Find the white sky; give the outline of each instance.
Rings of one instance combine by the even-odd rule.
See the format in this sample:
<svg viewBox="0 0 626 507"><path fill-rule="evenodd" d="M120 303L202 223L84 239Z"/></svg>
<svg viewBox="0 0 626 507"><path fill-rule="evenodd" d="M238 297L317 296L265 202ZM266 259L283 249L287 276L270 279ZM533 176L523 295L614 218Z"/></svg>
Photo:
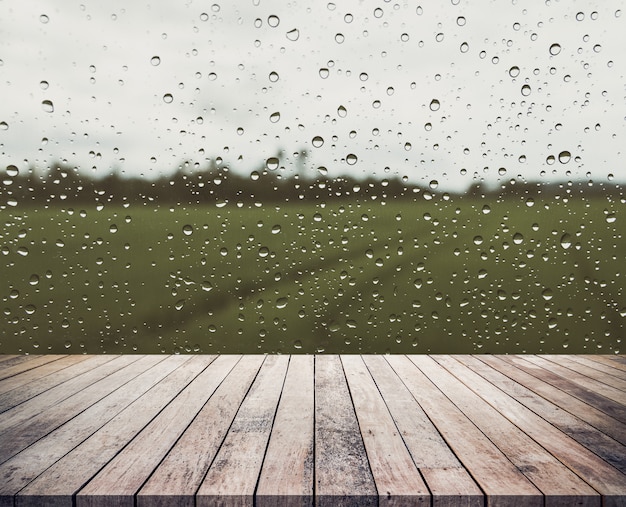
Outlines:
<svg viewBox="0 0 626 507"><path fill-rule="evenodd" d="M421 2L388 1L313 1L255 0L218 2L180 1L0 0L0 164L24 167L60 159L103 176L115 166L130 175L154 176L171 170L185 160L201 163L220 155L234 169L249 173L279 149L286 150L288 169L296 150L311 150L305 169L312 174L320 164L332 176L341 174L406 176L413 181L439 180L440 188L461 188L481 177L492 183L518 177L544 181L590 178L597 182L626 181L624 150L626 131L626 15L619 0L586 1L426 0ZM559 152L570 151L573 158L566 164L558 162ZM355 165L345 163L348 153L359 157ZM313 147L314 136L323 137L323 147ZM429 107L433 98L441 102L438 111ZM551 45L560 44L560 53L551 56ZM510 68L517 65L520 74L512 78ZM523 95L522 86L530 85L530 95ZM274 112L281 113L277 122L269 118ZM269 76L273 71L280 77L274 83ZM160 65L150 63L154 56L160 57ZM552 165L546 161L550 155L558 158ZM298 29L297 41L288 32ZM319 69L329 69L325 79Z"/></svg>

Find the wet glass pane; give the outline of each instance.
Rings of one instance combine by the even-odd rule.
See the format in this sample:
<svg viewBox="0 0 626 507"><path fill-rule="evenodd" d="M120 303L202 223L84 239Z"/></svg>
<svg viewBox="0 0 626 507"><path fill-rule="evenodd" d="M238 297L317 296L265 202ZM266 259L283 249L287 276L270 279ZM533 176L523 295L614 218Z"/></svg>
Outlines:
<svg viewBox="0 0 626 507"><path fill-rule="evenodd" d="M235 352L455 352L622 352L626 313L624 211L624 134L625 16L620 2L434 2L285 2L274 0L212 3L148 2L0 2L0 213L0 353Z"/></svg>

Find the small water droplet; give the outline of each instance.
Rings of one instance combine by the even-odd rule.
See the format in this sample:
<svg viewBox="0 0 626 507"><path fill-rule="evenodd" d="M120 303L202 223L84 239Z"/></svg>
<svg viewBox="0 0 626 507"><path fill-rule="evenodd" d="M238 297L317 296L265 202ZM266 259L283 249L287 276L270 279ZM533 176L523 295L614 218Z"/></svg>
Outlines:
<svg viewBox="0 0 626 507"><path fill-rule="evenodd" d="M201 282L201 287L203 291L208 292L212 290L213 288L212 282L205 280Z"/></svg>
<svg viewBox="0 0 626 507"><path fill-rule="evenodd" d="M524 239L523 235L520 233L515 233L513 237L513 240L514 244L518 245L523 243Z"/></svg>
<svg viewBox="0 0 626 507"><path fill-rule="evenodd" d="M608 214L607 214L605 219L607 223L612 223L616 222L617 218L615 214L614 213L610 213Z"/></svg>
<svg viewBox="0 0 626 507"><path fill-rule="evenodd" d="M159 56L153 56L150 61L151 65L156 66L158 66L161 62L161 60Z"/></svg>
<svg viewBox="0 0 626 507"><path fill-rule="evenodd" d="M113 234L115 234L118 230L118 226L114 224L111 224L109 228L109 232Z"/></svg>
<svg viewBox="0 0 626 507"><path fill-rule="evenodd" d="M45 14L41 14L39 18L40 22L43 24L47 24L49 21L49 17Z"/></svg>
<svg viewBox="0 0 626 507"><path fill-rule="evenodd" d="M163 96L163 101L168 104L172 103L173 99L173 98L172 94L168 93L164 95Z"/></svg>
<svg viewBox="0 0 626 507"><path fill-rule="evenodd" d="M24 247L20 247L17 249L17 253L22 256L28 256L29 252L28 248Z"/></svg>
<svg viewBox="0 0 626 507"><path fill-rule="evenodd" d="M54 105L52 101L48 100L44 100L43 102L42 100L42 108L45 112L49 113L53 113L54 111Z"/></svg>
<svg viewBox="0 0 626 507"><path fill-rule="evenodd" d="M299 37L299 30L296 28L294 28L286 33L286 36L288 40L293 41L297 41Z"/></svg>
<svg viewBox="0 0 626 507"><path fill-rule="evenodd" d="M267 21L269 26L273 28L277 27L279 25L280 21L279 17L275 15L270 15Z"/></svg>
<svg viewBox="0 0 626 507"><path fill-rule="evenodd" d="M509 69L509 73L510 77L515 78L519 76L520 72L520 70L518 66L513 66Z"/></svg>
<svg viewBox="0 0 626 507"><path fill-rule="evenodd" d="M277 169L279 165L279 159L275 157L271 157L266 160L266 166L268 170L272 170L272 171Z"/></svg>
<svg viewBox="0 0 626 507"><path fill-rule="evenodd" d="M288 303L288 298L282 297L284 298L279 298L276 302L276 306L278 309L282 309L286 307Z"/></svg>
<svg viewBox="0 0 626 507"><path fill-rule="evenodd" d="M560 240L560 244L563 249L567 249L571 247L572 243L572 240L570 234L566 233L564 234L563 234Z"/></svg>
<svg viewBox="0 0 626 507"><path fill-rule="evenodd" d="M7 122L3 121L1 122L0 123L0 130L8 130L9 126L8 126Z"/></svg>
<svg viewBox="0 0 626 507"><path fill-rule="evenodd" d="M550 55L555 56L559 54L561 50L561 46L557 43L555 43L550 46L549 51Z"/></svg>
<svg viewBox="0 0 626 507"><path fill-rule="evenodd" d="M10 177L15 177L19 175L19 169L14 165L8 165L6 168L7 175Z"/></svg>
<svg viewBox="0 0 626 507"><path fill-rule="evenodd" d="M271 230L272 234L277 234L281 232L281 226L277 224L278 225L274 225Z"/></svg>
<svg viewBox="0 0 626 507"><path fill-rule="evenodd" d="M279 79L279 74L276 72L272 71L271 73L270 71L269 78L270 82L277 82Z"/></svg>
<svg viewBox="0 0 626 507"><path fill-rule="evenodd" d="M30 285L36 286L39 282L39 276L36 274L34 274L30 276L29 281Z"/></svg>
<svg viewBox="0 0 626 507"><path fill-rule="evenodd" d="M280 112L275 112L270 115L270 121L273 123L277 123L280 119Z"/></svg>
<svg viewBox="0 0 626 507"><path fill-rule="evenodd" d="M312 139L312 143L314 147L318 148L324 145L324 139L320 136L316 136Z"/></svg>
<svg viewBox="0 0 626 507"><path fill-rule="evenodd" d="M36 306L34 305L27 305L24 309L26 314L31 315L35 313L36 311Z"/></svg>
<svg viewBox="0 0 626 507"><path fill-rule="evenodd" d="M531 87L528 85L526 84L522 86L521 90L521 94L524 96L529 96L531 92Z"/></svg>
<svg viewBox="0 0 626 507"><path fill-rule="evenodd" d="M346 161L348 165L354 165L357 163L358 159L358 157L354 154L348 154L346 158Z"/></svg>
<svg viewBox="0 0 626 507"><path fill-rule="evenodd" d="M259 257L264 258L268 256L269 254L269 249L266 247L261 247L258 252Z"/></svg>
<svg viewBox="0 0 626 507"><path fill-rule="evenodd" d="M302 342L299 340L297 340L293 342L293 345L295 349L301 349L302 347Z"/></svg>
<svg viewBox="0 0 626 507"><path fill-rule="evenodd" d="M473 238L474 245L480 245L483 243L483 239L482 236L478 235Z"/></svg>
<svg viewBox="0 0 626 507"><path fill-rule="evenodd" d="M178 300L175 304L175 308L178 312L179 311L184 307L186 300L184 299L180 299L182 300Z"/></svg>
<svg viewBox="0 0 626 507"><path fill-rule="evenodd" d="M322 79L326 79L329 75L329 69L327 68L320 68L319 70L319 74Z"/></svg>
<svg viewBox="0 0 626 507"><path fill-rule="evenodd" d="M70 324L68 319L63 319L61 323L61 327L65 329L69 328ZM68 343L67 341L66 344ZM67 348L67 345L66 346Z"/></svg>
<svg viewBox="0 0 626 507"><path fill-rule="evenodd" d="M432 111L436 111L440 109L440 103L438 99L432 99L429 105L430 110Z"/></svg>
<svg viewBox="0 0 626 507"><path fill-rule="evenodd" d="M342 105L341 104L338 108L337 113L339 117L344 118L346 117L347 113L347 109Z"/></svg>
<svg viewBox="0 0 626 507"><path fill-rule="evenodd" d="M182 229L184 235L189 236L193 234L193 228L191 225L187 224L188 225L184 225Z"/></svg>
<svg viewBox="0 0 626 507"><path fill-rule="evenodd" d="M563 164L567 164L570 161L571 157L571 153L568 151L563 151L559 153L558 158L559 162Z"/></svg>

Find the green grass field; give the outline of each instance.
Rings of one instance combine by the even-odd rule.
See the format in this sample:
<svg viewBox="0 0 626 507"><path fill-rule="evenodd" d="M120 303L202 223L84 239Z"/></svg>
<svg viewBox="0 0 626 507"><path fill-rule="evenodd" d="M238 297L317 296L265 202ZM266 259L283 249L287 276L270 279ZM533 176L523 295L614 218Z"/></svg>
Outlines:
<svg viewBox="0 0 626 507"><path fill-rule="evenodd" d="M0 272L3 313L0 322L0 353L116 353L120 352L285 353L476 353L607 353L624 352L620 342L626 331L626 296L624 292L626 240L621 231L620 204L601 197L583 199L535 201L533 207L518 199L500 202L477 199L387 202L294 203L267 207L118 207L61 209L9 208L3 211Z"/></svg>

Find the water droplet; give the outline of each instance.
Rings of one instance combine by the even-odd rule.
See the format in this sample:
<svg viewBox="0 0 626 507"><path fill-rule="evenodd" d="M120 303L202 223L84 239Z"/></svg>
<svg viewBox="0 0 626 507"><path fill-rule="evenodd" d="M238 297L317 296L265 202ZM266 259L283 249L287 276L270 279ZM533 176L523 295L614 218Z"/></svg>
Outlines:
<svg viewBox="0 0 626 507"><path fill-rule="evenodd" d="M357 163L358 159L358 157L354 154L348 154L346 158L346 161L348 165L353 165Z"/></svg>
<svg viewBox="0 0 626 507"><path fill-rule="evenodd" d="M607 223L612 223L616 222L617 217L616 216L614 213L610 213L608 214L607 214L605 219Z"/></svg>
<svg viewBox="0 0 626 507"><path fill-rule="evenodd" d="M118 226L114 224L111 224L109 228L109 232L112 234L115 234L118 230Z"/></svg>
<svg viewBox="0 0 626 507"><path fill-rule="evenodd" d="M513 66L509 69L509 73L510 77L515 78L519 76L520 72L520 71L519 67L515 66Z"/></svg>
<svg viewBox="0 0 626 507"><path fill-rule="evenodd" d="M164 95L163 96L163 101L168 104L173 102L173 98L172 94L168 93Z"/></svg>
<svg viewBox="0 0 626 507"><path fill-rule="evenodd" d="M432 99L430 103L429 107L431 111L436 111L440 109L440 103L438 99Z"/></svg>
<svg viewBox="0 0 626 507"><path fill-rule="evenodd" d="M555 43L550 46L549 51L550 55L555 56L559 54L561 50L561 46L557 43Z"/></svg>
<svg viewBox="0 0 626 507"><path fill-rule="evenodd" d="M268 170L274 170L278 169L279 165L279 159L275 157L271 157L266 160L266 166Z"/></svg>
<svg viewBox="0 0 626 507"><path fill-rule="evenodd" d="M0 123L0 130L8 130L9 127L7 123L3 121L1 122Z"/></svg>
<svg viewBox="0 0 626 507"><path fill-rule="evenodd" d="M340 105L337 110L338 117L345 118L347 114L347 109L342 105Z"/></svg>
<svg viewBox="0 0 626 507"><path fill-rule="evenodd" d="M71 348L72 344L73 343L69 340L66 340L64 343L64 347L67 349ZM69 322L68 325L69 327Z"/></svg>
<svg viewBox="0 0 626 507"><path fill-rule="evenodd" d="M480 245L483 243L483 239L482 236L478 235L473 238L474 245Z"/></svg>
<svg viewBox="0 0 626 507"><path fill-rule="evenodd" d="M268 256L269 254L269 249L266 247L261 247L258 252L259 257L264 258Z"/></svg>
<svg viewBox="0 0 626 507"><path fill-rule="evenodd" d="M178 312L179 311L184 307L186 300L184 299L180 299L182 300L178 300L175 304L175 308Z"/></svg>
<svg viewBox="0 0 626 507"><path fill-rule="evenodd" d="M317 148L321 147L324 143L324 139L320 136L315 136L312 140L312 142L313 146Z"/></svg>
<svg viewBox="0 0 626 507"><path fill-rule="evenodd" d="M293 342L293 345L295 349L301 349L302 347L302 342L299 340L297 340Z"/></svg>
<svg viewBox="0 0 626 507"><path fill-rule="evenodd" d="M69 328L70 324L68 319L63 319L61 323L61 327L65 329ZM66 342L66 349L67 347L67 343L69 343L70 342ZM71 346L71 343L70 344Z"/></svg>
<svg viewBox="0 0 626 507"><path fill-rule="evenodd" d="M159 56L153 56L150 61L151 65L156 66L158 66L161 62L161 60Z"/></svg>
<svg viewBox="0 0 626 507"><path fill-rule="evenodd" d="M34 286L38 284L39 282L39 276L36 274L34 274L30 276L29 281L30 285Z"/></svg>
<svg viewBox="0 0 626 507"><path fill-rule="evenodd" d="M319 74L322 79L326 79L329 75L329 69L327 68L320 68L319 70Z"/></svg>
<svg viewBox="0 0 626 507"><path fill-rule="evenodd" d="M281 232L281 226L277 224L278 225L274 225L271 230L272 234L277 234Z"/></svg>
<svg viewBox="0 0 626 507"><path fill-rule="evenodd" d="M288 40L293 41L297 41L299 37L299 30L296 28L294 28L286 33L286 36Z"/></svg>
<svg viewBox="0 0 626 507"><path fill-rule="evenodd" d="M345 36L341 33L337 33L335 36L335 40L338 44L342 44L344 42L345 38Z"/></svg>
<svg viewBox="0 0 626 507"><path fill-rule="evenodd" d="M42 100L42 108L45 112L49 113L53 113L54 111L54 106L52 101L48 100L44 100L43 102Z"/></svg>
<svg viewBox="0 0 626 507"><path fill-rule="evenodd" d="M279 17L275 15L270 15L267 21L269 26L273 28L277 27L279 25L280 21Z"/></svg>
<svg viewBox="0 0 626 507"><path fill-rule="evenodd" d="M10 177L15 177L19 175L19 169L14 165L8 165L6 168L7 175Z"/></svg>
<svg viewBox="0 0 626 507"><path fill-rule="evenodd" d="M520 233L515 233L513 237L513 240L514 244L518 245L523 243L524 239L523 235Z"/></svg>
<svg viewBox="0 0 626 507"><path fill-rule="evenodd" d="M270 82L277 82L279 79L279 74L276 72L272 71L271 73L270 71L269 78Z"/></svg>
<svg viewBox="0 0 626 507"><path fill-rule="evenodd" d="M188 225L184 225L182 229L184 235L189 236L193 234L193 228L191 225L187 224Z"/></svg>
<svg viewBox="0 0 626 507"><path fill-rule="evenodd" d="M482 213L485 214L489 214L491 211L491 209L489 205L485 204L482 208Z"/></svg>
<svg viewBox="0 0 626 507"><path fill-rule="evenodd" d="M35 313L36 311L36 306L32 305L26 305L24 309L26 314L29 315L31 315Z"/></svg>
<svg viewBox="0 0 626 507"><path fill-rule="evenodd" d="M25 247L20 247L17 249L17 253L22 256L28 256L29 252L29 250Z"/></svg>
<svg viewBox="0 0 626 507"><path fill-rule="evenodd" d="M47 24L49 21L49 17L45 14L41 14L39 18L40 22L44 24Z"/></svg>
<svg viewBox="0 0 626 507"><path fill-rule="evenodd" d="M203 291L208 292L212 290L213 288L212 282L205 280L201 282L201 287Z"/></svg>
<svg viewBox="0 0 626 507"><path fill-rule="evenodd" d="M567 164L570 161L571 157L571 153L568 151L563 151L559 153L558 158L559 162L563 164Z"/></svg>
<svg viewBox="0 0 626 507"><path fill-rule="evenodd" d="M280 112L275 112L270 115L270 121L273 123L277 123L280 119Z"/></svg>
<svg viewBox="0 0 626 507"><path fill-rule="evenodd" d="M276 302L276 306L278 309L282 309L286 307L288 303L288 298L282 297L284 298L279 298Z"/></svg>
<svg viewBox="0 0 626 507"><path fill-rule="evenodd" d="M563 234L560 240L560 244L563 249L567 249L571 247L572 243L572 239L570 235L571 234L566 233L564 234Z"/></svg>
<svg viewBox="0 0 626 507"><path fill-rule="evenodd" d="M521 94L524 96L529 96L531 92L531 87L528 85L526 84L522 86L521 90Z"/></svg>
<svg viewBox="0 0 626 507"><path fill-rule="evenodd" d="M43 80L40 83L40 88L44 90L48 89L49 85L49 83L47 81Z"/></svg>

